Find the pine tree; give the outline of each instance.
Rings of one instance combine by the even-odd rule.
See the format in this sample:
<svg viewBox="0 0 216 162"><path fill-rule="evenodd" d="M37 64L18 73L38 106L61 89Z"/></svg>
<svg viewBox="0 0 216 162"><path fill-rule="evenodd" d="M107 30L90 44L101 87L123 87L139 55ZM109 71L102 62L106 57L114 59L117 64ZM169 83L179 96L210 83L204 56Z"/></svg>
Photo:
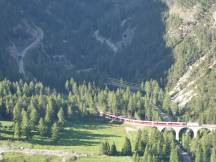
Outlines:
<svg viewBox="0 0 216 162"><path fill-rule="evenodd" d="M179 158L176 146L174 143L175 142L172 142L171 147L170 158L170 162L180 162L179 159Z"/></svg>
<svg viewBox="0 0 216 162"><path fill-rule="evenodd" d="M154 159L154 157L152 153L150 152L149 151L147 162L155 162Z"/></svg>
<svg viewBox="0 0 216 162"><path fill-rule="evenodd" d="M170 102L171 100L169 94L167 94L164 96L163 105L164 106L162 106L164 110L166 110L168 113L170 110Z"/></svg>
<svg viewBox="0 0 216 162"><path fill-rule="evenodd" d="M21 130L23 135L28 139L30 136L30 128L28 115L26 111L24 110L22 111L22 115Z"/></svg>
<svg viewBox="0 0 216 162"><path fill-rule="evenodd" d="M140 129L137 134L136 140L135 147L134 151L138 153L139 156L142 156L144 152L145 146L144 142L142 140L142 132Z"/></svg>
<svg viewBox="0 0 216 162"><path fill-rule="evenodd" d="M202 158L202 151L200 146L200 144L197 148L195 155L195 162L201 162Z"/></svg>
<svg viewBox="0 0 216 162"><path fill-rule="evenodd" d="M110 146L108 142L106 141L107 142L103 142L101 145L101 153L105 155L110 155Z"/></svg>
<svg viewBox="0 0 216 162"><path fill-rule="evenodd" d="M48 131L47 133L48 130L46 125L43 119L44 118L40 118L38 126L39 132L41 136L43 136L47 135Z"/></svg>
<svg viewBox="0 0 216 162"><path fill-rule="evenodd" d="M115 143L114 142L111 146L110 155L114 156L117 155L117 151Z"/></svg>
<svg viewBox="0 0 216 162"><path fill-rule="evenodd" d="M138 154L136 152L133 156L133 161L136 162L140 162L140 158Z"/></svg>
<svg viewBox="0 0 216 162"><path fill-rule="evenodd" d="M106 153L106 149L105 142L102 142L101 145L101 152L104 156Z"/></svg>
<svg viewBox="0 0 216 162"><path fill-rule="evenodd" d="M20 123L19 122L15 122L14 129L14 137L15 137L19 139L21 136L21 130Z"/></svg>
<svg viewBox="0 0 216 162"><path fill-rule="evenodd" d="M61 108L58 113L57 115L58 117L58 123L62 125L64 125L65 120L64 117L64 112L63 108Z"/></svg>
<svg viewBox="0 0 216 162"><path fill-rule="evenodd" d="M128 137L126 137L125 140L124 147L123 145L122 151L122 155L127 156L131 156L132 154L132 148L131 143Z"/></svg>
<svg viewBox="0 0 216 162"><path fill-rule="evenodd" d="M190 145L191 139L190 135L185 135L185 133L182 137L182 143L184 148L188 151L190 150Z"/></svg>
<svg viewBox="0 0 216 162"><path fill-rule="evenodd" d="M143 161L141 162L147 162L148 160L149 152L149 148L150 147L146 146L143 157Z"/></svg>
<svg viewBox="0 0 216 162"><path fill-rule="evenodd" d="M151 85L149 81L146 81L145 86L145 91L147 96L150 96L151 94Z"/></svg>
<svg viewBox="0 0 216 162"><path fill-rule="evenodd" d="M52 125L51 132L51 136L54 141L57 141L59 138L60 129L57 123L55 123Z"/></svg>
<svg viewBox="0 0 216 162"><path fill-rule="evenodd" d="M148 141L149 141L149 137L148 132L146 129L143 129L142 134L142 140L145 145L147 145Z"/></svg>
<svg viewBox="0 0 216 162"><path fill-rule="evenodd" d="M18 100L13 110L13 120L16 122L20 122L21 120L21 110L22 110L21 106L21 102L22 101Z"/></svg>
<svg viewBox="0 0 216 162"><path fill-rule="evenodd" d="M71 106L69 105L67 108L67 119L71 120L70 119L72 118L73 114L73 110Z"/></svg>
<svg viewBox="0 0 216 162"><path fill-rule="evenodd" d="M216 162L216 156L215 149L213 147L210 159L210 162Z"/></svg>
<svg viewBox="0 0 216 162"><path fill-rule="evenodd" d="M68 92L70 89L69 85L70 87L69 83L68 79L65 83L65 88Z"/></svg>
<svg viewBox="0 0 216 162"><path fill-rule="evenodd" d="M136 141L134 151L137 152L138 152L138 147L140 140L141 142L142 135L142 131L139 129L137 133Z"/></svg>
<svg viewBox="0 0 216 162"><path fill-rule="evenodd" d="M38 121L38 113L36 109L33 105L33 103L30 107L30 125L33 130L35 127L35 125Z"/></svg>
<svg viewBox="0 0 216 162"><path fill-rule="evenodd" d="M53 108L50 100L46 107L45 121L47 124L51 124L53 119L52 120L53 114Z"/></svg>

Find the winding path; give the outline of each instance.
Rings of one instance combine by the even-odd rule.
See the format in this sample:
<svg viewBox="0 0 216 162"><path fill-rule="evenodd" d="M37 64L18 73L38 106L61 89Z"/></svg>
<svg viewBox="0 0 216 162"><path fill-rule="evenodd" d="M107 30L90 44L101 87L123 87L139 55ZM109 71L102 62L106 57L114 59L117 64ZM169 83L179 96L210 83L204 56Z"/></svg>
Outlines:
<svg viewBox="0 0 216 162"><path fill-rule="evenodd" d="M25 74L24 61L25 56L29 53L29 51L37 47L43 39L44 37L44 33L42 29L35 25L31 25L26 21L24 21L24 25L27 31L27 33L31 35L33 39L34 39L32 43L31 43L26 47L22 50L20 52L14 43L11 44L13 45L9 47L9 50L11 54L16 60L18 64L19 69L19 73Z"/></svg>
<svg viewBox="0 0 216 162"><path fill-rule="evenodd" d="M10 146L0 146L0 155L4 153L12 152L16 153L20 153L30 155L45 155L50 156L67 157L67 158L76 157L78 158L83 157L94 156L97 154L90 154L84 153L72 152L60 150L55 150L35 149L25 148L19 147L21 148L17 148Z"/></svg>

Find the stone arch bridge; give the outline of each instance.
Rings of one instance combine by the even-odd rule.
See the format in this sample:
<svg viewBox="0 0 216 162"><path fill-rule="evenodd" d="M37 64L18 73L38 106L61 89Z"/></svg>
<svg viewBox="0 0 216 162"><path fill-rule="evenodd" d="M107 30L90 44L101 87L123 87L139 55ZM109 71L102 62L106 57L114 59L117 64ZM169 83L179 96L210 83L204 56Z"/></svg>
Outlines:
<svg viewBox="0 0 216 162"><path fill-rule="evenodd" d="M108 119L122 122L126 124L130 124L135 125L141 128L146 127L156 127L160 132L164 130L165 129L173 129L175 132L176 136L176 140L179 140L180 138L180 132L185 129L190 129L193 133L193 137L196 138L198 134L199 130L204 129L208 129L206 130L212 131L216 130L216 125L210 125L204 124L200 125L199 123L195 123L179 122L170 122L152 121L148 121L131 119L123 116L120 116L114 115L110 113L106 113L100 112L100 116Z"/></svg>

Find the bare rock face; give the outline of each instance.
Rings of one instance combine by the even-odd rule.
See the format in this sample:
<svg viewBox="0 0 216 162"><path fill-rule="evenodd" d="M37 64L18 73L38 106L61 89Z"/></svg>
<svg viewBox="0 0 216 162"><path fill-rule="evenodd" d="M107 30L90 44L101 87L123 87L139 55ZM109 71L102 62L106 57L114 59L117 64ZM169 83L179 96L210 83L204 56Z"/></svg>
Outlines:
<svg viewBox="0 0 216 162"><path fill-rule="evenodd" d="M213 12L212 16L214 20L214 26L216 26L216 11L214 12Z"/></svg>
<svg viewBox="0 0 216 162"><path fill-rule="evenodd" d="M204 8L198 1L188 8L180 4L176 1L177 2L167 3L169 8L169 17L173 22L178 19L176 25L169 25L167 28L167 33L166 33L168 41L174 39L178 40L173 44L169 44L173 49L173 53L176 59L171 69L170 78L170 82L175 77L179 70L180 66L184 69L174 82L171 88L169 93L171 96L173 102L178 103L179 106L183 108L193 100L198 97L202 98L200 90L204 87L200 87L202 83L207 82L206 78L208 78L209 72L215 70L215 49L210 39L204 39L203 35L213 39L214 39L216 15L215 10L215 4L208 5ZM198 49L193 53L188 51L192 49ZM202 42L206 42L205 46ZM190 44L190 46L186 45Z"/></svg>

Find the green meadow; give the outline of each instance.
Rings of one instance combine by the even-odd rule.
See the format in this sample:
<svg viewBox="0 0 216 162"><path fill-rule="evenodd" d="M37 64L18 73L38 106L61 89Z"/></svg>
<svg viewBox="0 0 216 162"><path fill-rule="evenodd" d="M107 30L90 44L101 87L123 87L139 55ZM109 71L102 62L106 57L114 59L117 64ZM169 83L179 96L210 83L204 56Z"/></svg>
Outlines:
<svg viewBox="0 0 216 162"><path fill-rule="evenodd" d="M135 131L128 132L127 129L134 129L128 125L118 124L114 124L106 122L77 122L72 124L68 122L62 131L61 129L60 135L60 139L55 143L49 138L45 137L41 137L39 134L35 133L30 140L26 141L25 139L17 140L13 138L13 123L9 122L1 121L1 136L2 140L0 141L0 145L5 146L11 146L17 148L43 149L50 150L61 150L69 152L73 152L90 154L95 157L92 157L76 159L77 162L92 162L101 161L105 162L128 161L132 159L128 157L111 157L101 156L100 151L101 143L105 141L109 141L111 145L114 141L118 151L121 151L124 141L126 134L130 138L133 147L136 133ZM14 153L5 153L3 158L10 162L15 161L19 162L20 161L40 162L51 161L55 162L56 160L58 161L63 158L57 157L37 156L33 156ZM74 159L65 159L68 161L76 160Z"/></svg>

